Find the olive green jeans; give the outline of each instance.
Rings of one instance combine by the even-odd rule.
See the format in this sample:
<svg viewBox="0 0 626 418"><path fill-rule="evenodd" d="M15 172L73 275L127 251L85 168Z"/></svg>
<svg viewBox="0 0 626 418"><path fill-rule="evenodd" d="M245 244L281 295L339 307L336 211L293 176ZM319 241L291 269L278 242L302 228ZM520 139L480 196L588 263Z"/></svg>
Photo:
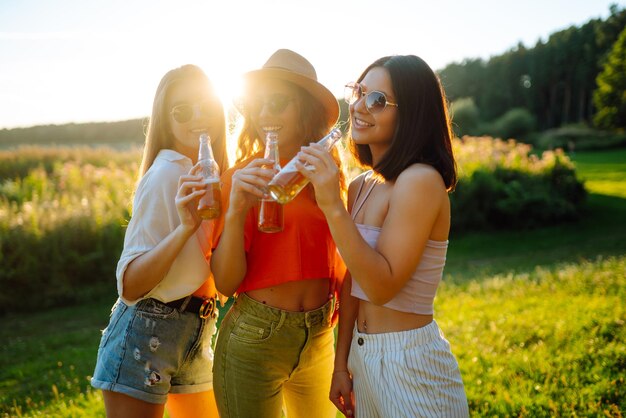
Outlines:
<svg viewBox="0 0 626 418"><path fill-rule="evenodd" d="M333 299L320 308L307 312L290 312L267 306L243 294L238 297L221 324L216 344L214 366L214 391L221 418L280 418L284 405L287 418L334 418L337 410L329 400L329 394L334 358L334 336L331 322L334 306Z"/></svg>

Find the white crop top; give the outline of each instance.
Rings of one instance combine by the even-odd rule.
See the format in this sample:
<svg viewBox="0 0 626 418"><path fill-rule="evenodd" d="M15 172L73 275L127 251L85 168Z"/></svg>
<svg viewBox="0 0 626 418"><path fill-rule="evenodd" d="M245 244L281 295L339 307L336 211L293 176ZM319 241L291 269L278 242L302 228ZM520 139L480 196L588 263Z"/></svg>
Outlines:
<svg viewBox="0 0 626 418"><path fill-rule="evenodd" d="M384 307L404 312L428 315L434 313L433 304L437 289L442 277L446 259L446 255L449 241L440 241L428 240L417 268L405 285ZM357 223L356 225L362 237L372 248L376 247L381 228ZM365 178L359 189L352 212L353 219L373 189L375 183L374 181L357 207L356 202L367 179ZM359 285L357 280L353 276L351 295L362 300L369 301L365 293Z"/></svg>

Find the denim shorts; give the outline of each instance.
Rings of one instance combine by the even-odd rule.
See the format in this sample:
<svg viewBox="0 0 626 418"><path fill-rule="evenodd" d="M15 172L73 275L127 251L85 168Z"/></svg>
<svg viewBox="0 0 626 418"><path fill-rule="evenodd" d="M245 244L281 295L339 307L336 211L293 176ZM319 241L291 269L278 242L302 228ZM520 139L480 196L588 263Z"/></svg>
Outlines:
<svg viewBox="0 0 626 418"><path fill-rule="evenodd" d="M212 368L214 355L212 345L212 338L216 331L216 318L201 319L197 313L179 311L153 299L145 299L132 306L127 305L118 299L112 309L109 324L103 332L98 351L97 361L91 385L96 388L121 393L150 403L161 404L166 402L168 393L186 394L213 390Z"/></svg>

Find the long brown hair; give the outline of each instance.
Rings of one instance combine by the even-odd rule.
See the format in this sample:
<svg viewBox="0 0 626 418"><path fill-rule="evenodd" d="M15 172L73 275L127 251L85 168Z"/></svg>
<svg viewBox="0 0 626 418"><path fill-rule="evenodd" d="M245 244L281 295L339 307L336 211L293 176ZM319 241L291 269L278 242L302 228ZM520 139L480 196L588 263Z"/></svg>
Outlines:
<svg viewBox="0 0 626 418"><path fill-rule="evenodd" d="M204 72L195 65L188 64L171 70L164 75L157 88L153 103L152 112L147 129L141 165L139 171L139 179L147 172L160 150L165 149L172 149L174 145L174 139L169 120L169 110L167 105L170 92L174 86L181 82L190 80L197 83L199 89L206 89L208 93L215 96L213 86ZM228 167L224 108L216 96L216 101L220 107L222 118L218 137L212 139L212 147L215 158L222 171Z"/></svg>

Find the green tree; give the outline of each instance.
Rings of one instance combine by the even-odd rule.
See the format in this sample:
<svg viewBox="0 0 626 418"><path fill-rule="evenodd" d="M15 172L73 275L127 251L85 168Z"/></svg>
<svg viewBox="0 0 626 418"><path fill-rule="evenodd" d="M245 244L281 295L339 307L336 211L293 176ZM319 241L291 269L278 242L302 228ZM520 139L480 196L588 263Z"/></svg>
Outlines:
<svg viewBox="0 0 626 418"><path fill-rule="evenodd" d="M607 129L626 128L626 29L624 29L613 46L608 56L604 68L597 78L597 88L594 93L594 102L598 111L594 117L594 123L597 127Z"/></svg>
<svg viewBox="0 0 626 418"><path fill-rule="evenodd" d="M472 97L468 97L466 98L460 98L451 103L450 110L452 117L452 121L453 129L457 137L461 137L464 135L477 135L478 133L477 129L479 124L479 111Z"/></svg>

